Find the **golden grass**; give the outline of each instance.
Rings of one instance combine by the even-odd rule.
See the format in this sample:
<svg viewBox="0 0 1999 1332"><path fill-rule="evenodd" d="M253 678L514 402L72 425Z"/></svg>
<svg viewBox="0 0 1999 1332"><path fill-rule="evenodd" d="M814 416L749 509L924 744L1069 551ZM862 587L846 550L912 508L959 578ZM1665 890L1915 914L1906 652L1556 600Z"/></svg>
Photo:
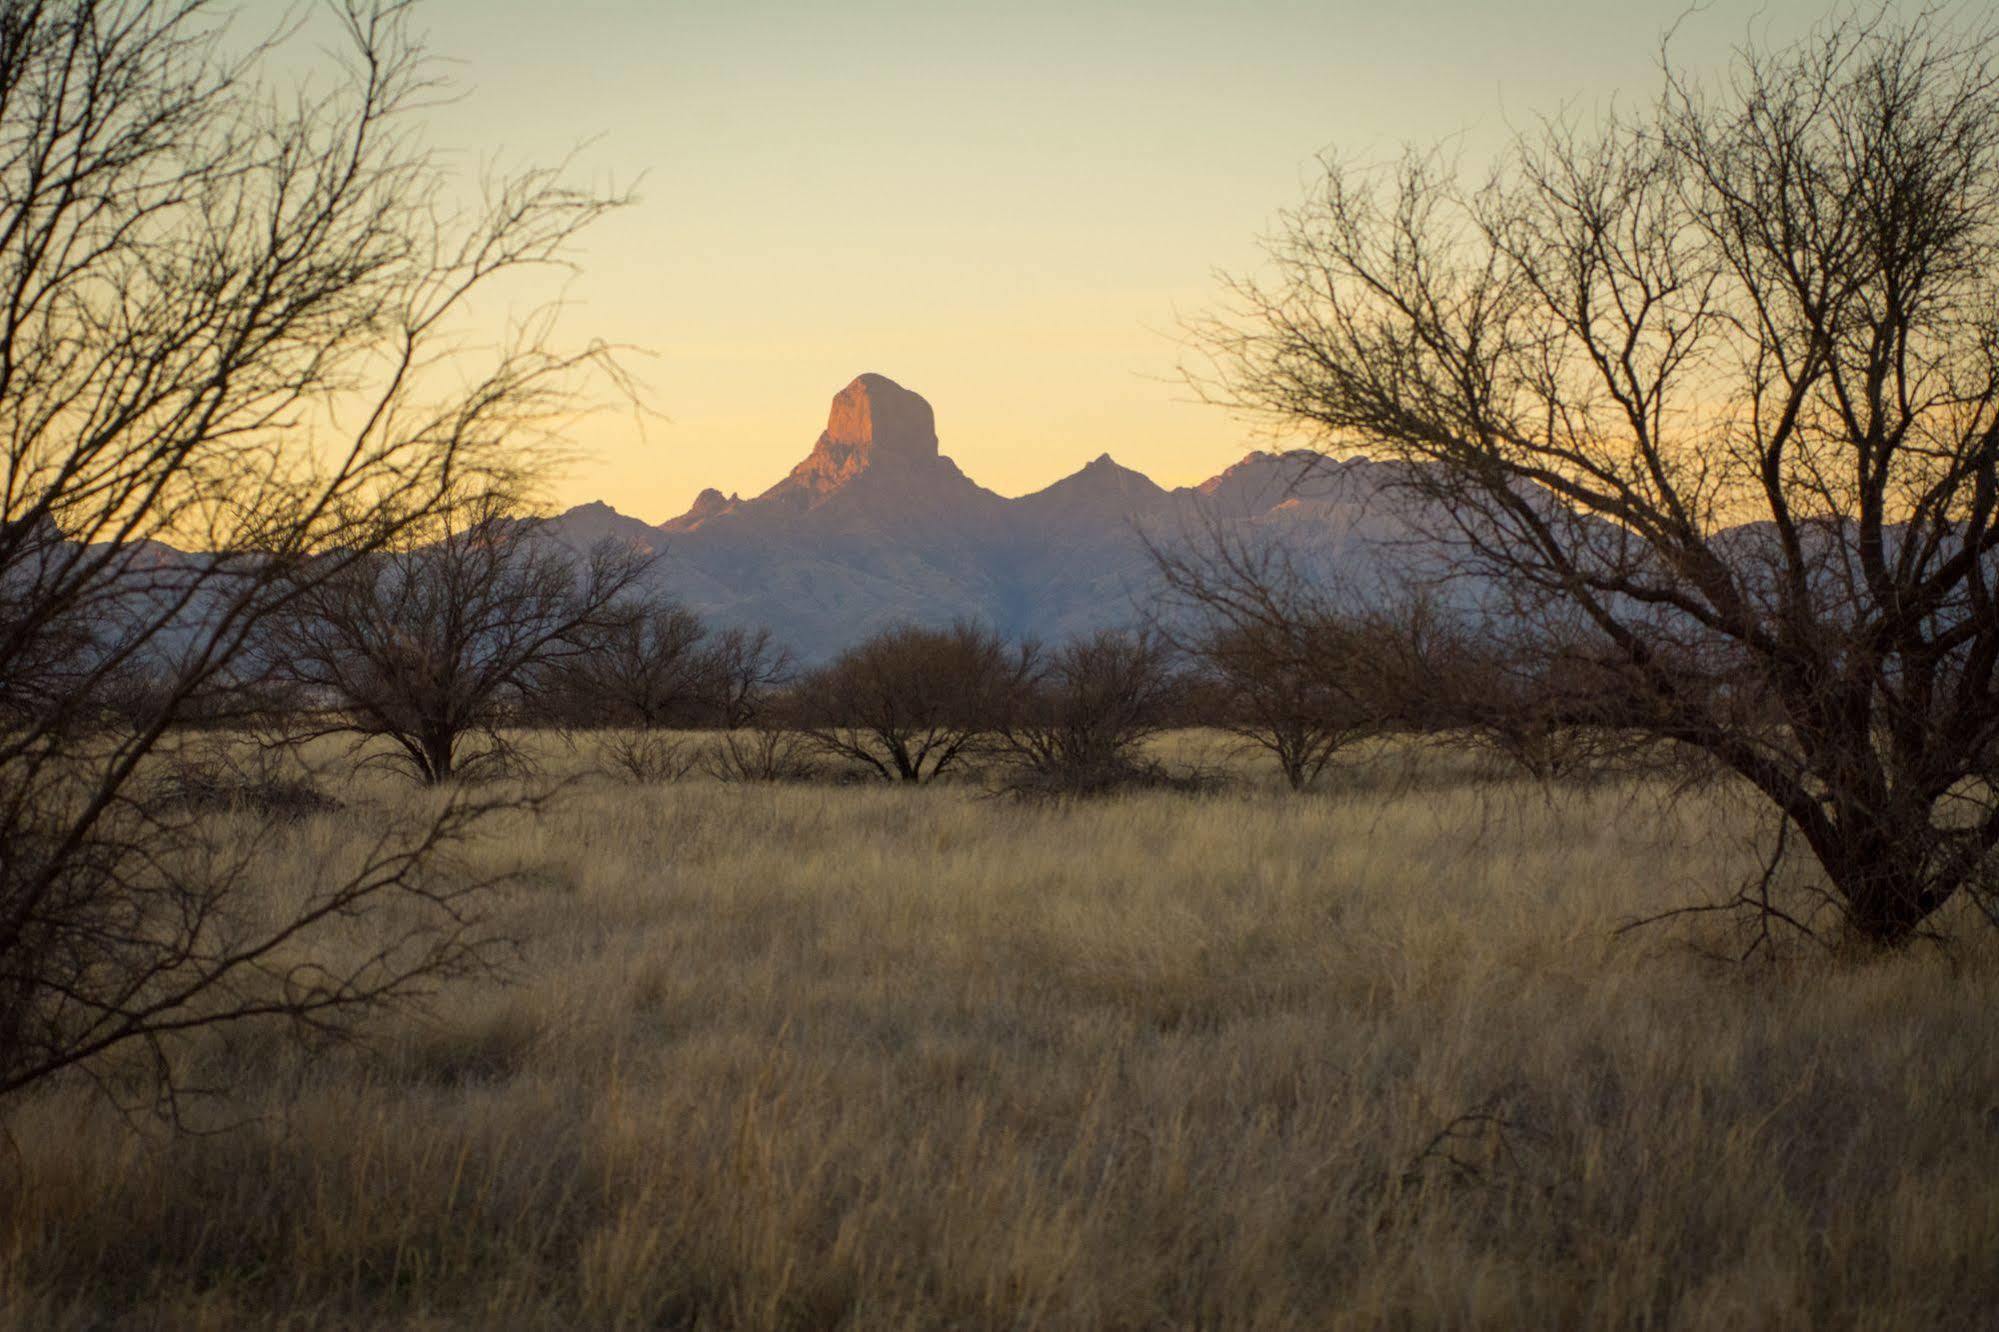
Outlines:
<svg viewBox="0 0 1999 1332"><path fill-rule="evenodd" d="M526 948L515 984L466 983L375 1028L370 1046L305 1054L278 1040L243 1038L202 1056L258 1117L235 1132L186 1140L139 1134L76 1091L12 1106L0 1211L0 1322L15 1326L816 1327L1987 1326L1999 1305L1999 951L1971 930L1959 952L1733 971L1702 961L1663 933L1613 939L1619 921L1738 881L1754 867L1737 811L1623 784L1549 801L1533 788L1473 783L1452 779L1296 798L1262 785L1215 796L1148 795L1073 807L1018 806L957 789L579 785L537 821L521 815L478 851L485 868L522 868L499 911ZM348 810L301 824L271 869L296 876L401 789L369 778Z"/></svg>

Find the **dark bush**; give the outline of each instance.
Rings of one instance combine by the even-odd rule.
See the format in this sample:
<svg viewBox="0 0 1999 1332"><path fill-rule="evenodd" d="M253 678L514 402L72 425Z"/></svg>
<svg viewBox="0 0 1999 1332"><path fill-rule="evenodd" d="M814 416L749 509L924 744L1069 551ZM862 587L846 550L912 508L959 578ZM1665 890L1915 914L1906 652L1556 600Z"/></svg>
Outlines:
<svg viewBox="0 0 1999 1332"><path fill-rule="evenodd" d="M281 773L275 759L266 758L261 750L253 761L240 763L223 756L176 756L154 782L152 794L157 808L191 814L246 813L268 821L294 822L343 809L343 802L321 790L309 777Z"/></svg>

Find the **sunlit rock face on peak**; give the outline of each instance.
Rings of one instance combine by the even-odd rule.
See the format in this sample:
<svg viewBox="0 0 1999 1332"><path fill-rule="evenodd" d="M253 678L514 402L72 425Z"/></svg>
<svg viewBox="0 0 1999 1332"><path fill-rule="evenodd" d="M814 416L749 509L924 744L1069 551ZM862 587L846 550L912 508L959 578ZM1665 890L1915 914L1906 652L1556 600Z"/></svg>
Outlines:
<svg viewBox="0 0 1999 1332"><path fill-rule="evenodd" d="M821 497L865 472L923 473L936 465L939 455L933 408L923 397L876 373L861 374L833 398L826 428L812 451L773 492L801 489Z"/></svg>
<svg viewBox="0 0 1999 1332"><path fill-rule="evenodd" d="M833 399L822 443L849 446L873 453L885 460L920 460L934 457L939 452L933 409L926 399L880 374L868 373L858 376Z"/></svg>

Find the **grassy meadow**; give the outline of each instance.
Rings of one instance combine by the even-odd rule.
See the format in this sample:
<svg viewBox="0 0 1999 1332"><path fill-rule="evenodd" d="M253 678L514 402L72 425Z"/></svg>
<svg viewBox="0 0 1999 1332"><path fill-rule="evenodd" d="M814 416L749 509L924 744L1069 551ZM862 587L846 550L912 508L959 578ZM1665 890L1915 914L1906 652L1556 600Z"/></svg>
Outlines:
<svg viewBox="0 0 1999 1332"><path fill-rule="evenodd" d="M1046 805L991 798L972 786L630 784L600 776L590 742L548 749L545 779L574 778L540 813L507 814L469 854L462 873L516 872L492 906L521 951L507 978L456 981L421 1009L383 1015L360 1042L312 1050L254 1031L188 1053L201 1081L233 1088L226 1132L145 1132L81 1088L56 1088L9 1106L0 1151L0 1327L265 1327L1991 1327L1999 1313L1999 946L1961 917L1957 945L1874 959L1794 953L1777 965L1727 966L1702 955L1697 925L1614 934L1624 920L1735 887L1758 869L1748 814L1714 792L1666 801L1650 777L1553 792L1483 773L1460 753L1394 750L1333 774L1324 791L1295 797L1250 763L1226 789ZM379 773L338 788L347 808L298 822L265 852L274 893L324 870L383 807L426 797Z"/></svg>

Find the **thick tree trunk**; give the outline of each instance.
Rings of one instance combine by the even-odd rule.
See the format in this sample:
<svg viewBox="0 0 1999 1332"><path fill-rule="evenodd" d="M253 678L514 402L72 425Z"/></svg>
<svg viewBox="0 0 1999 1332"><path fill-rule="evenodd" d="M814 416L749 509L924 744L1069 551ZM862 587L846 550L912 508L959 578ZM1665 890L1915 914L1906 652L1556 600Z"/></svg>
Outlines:
<svg viewBox="0 0 1999 1332"><path fill-rule="evenodd" d="M427 780L433 785L440 785L451 780L454 772L454 738L449 732L434 732L425 736L423 740Z"/></svg>
<svg viewBox="0 0 1999 1332"><path fill-rule="evenodd" d="M1846 923L1852 935L1873 945L1892 948L1909 942L1931 916L1954 896L1955 884L1940 883L1927 871L1934 848L1926 844L1931 834L1926 823L1897 836L1862 838L1860 842L1819 851L1819 857L1846 909Z"/></svg>

